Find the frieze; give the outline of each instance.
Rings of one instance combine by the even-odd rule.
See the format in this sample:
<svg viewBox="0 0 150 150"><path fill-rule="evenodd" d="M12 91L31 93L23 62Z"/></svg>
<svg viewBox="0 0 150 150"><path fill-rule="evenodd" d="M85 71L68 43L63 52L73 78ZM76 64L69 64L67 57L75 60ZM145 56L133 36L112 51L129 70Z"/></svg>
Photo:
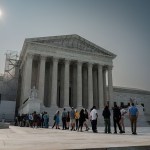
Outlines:
<svg viewBox="0 0 150 150"><path fill-rule="evenodd" d="M83 58L86 62L87 60L89 61L93 61L97 63L98 62L102 64L110 64L108 65L112 64L112 59L108 56L106 56L99 54L92 53L87 51L85 52L86 51L81 51L77 49L72 49L61 47L49 45L45 44L28 42L25 52L25 54L32 52L33 53L38 54L36 53L41 54L47 56L60 56L61 58L65 57L63 58L70 58L74 60L80 59L82 60ZM23 57L22 62L24 62L24 58L26 57Z"/></svg>
<svg viewBox="0 0 150 150"><path fill-rule="evenodd" d="M56 39L49 39L49 40L47 39L34 41L32 42L41 43L46 45L57 46L66 48L77 49L83 51L94 53L96 53L107 56L111 56L111 55L105 52L103 52L103 50L94 46L86 41L73 37L72 38Z"/></svg>
<svg viewBox="0 0 150 150"><path fill-rule="evenodd" d="M33 54L34 52L36 55L36 53L47 56L47 57L51 57L55 56L53 57L65 58L70 59L75 61L78 60L84 60L86 62L100 63L104 65L106 64L108 65L112 65L112 63L111 59L106 57L106 58L103 57L101 58L96 55L92 57L90 56L92 55L87 54L89 55L85 55L85 54L84 52L81 56L81 50L80 52L79 50L80 53L76 52L77 53L70 53L70 50L66 51L66 49L62 49L61 47L61 49L57 47L51 47L53 46L49 47L49 45L47 48L43 48L43 45L39 44L39 45L36 46L38 47L34 46L34 50L30 45L30 52L31 50Z"/></svg>
<svg viewBox="0 0 150 150"><path fill-rule="evenodd" d="M61 47L49 45L37 43L30 43L29 47L27 48L31 50L36 50L42 52L40 51L48 52L57 53L59 50L59 54L61 52L66 52L78 54L82 54L87 55L94 59L95 59L96 56L98 58L96 59L101 59L105 60L110 61L110 57L105 55L97 54L87 51L85 52L86 51L81 51L77 49L72 49Z"/></svg>

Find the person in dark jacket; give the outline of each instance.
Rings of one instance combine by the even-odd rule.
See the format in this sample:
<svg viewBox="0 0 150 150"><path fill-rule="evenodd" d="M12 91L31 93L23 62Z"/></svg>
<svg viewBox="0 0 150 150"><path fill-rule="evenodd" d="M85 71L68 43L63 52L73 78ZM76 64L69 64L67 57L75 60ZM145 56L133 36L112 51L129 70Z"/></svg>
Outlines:
<svg viewBox="0 0 150 150"><path fill-rule="evenodd" d="M114 129L114 133L117 134L117 124L118 126L118 127L120 131L120 133L123 133L122 129L120 125L121 113L119 108L115 102L114 104L113 111L113 115Z"/></svg>
<svg viewBox="0 0 150 150"><path fill-rule="evenodd" d="M105 107L102 114L104 118L105 126L105 133L111 133L111 127L110 118L111 114L109 109L108 106L105 106Z"/></svg>
<svg viewBox="0 0 150 150"><path fill-rule="evenodd" d="M84 121L85 123L85 118L84 109L81 109L80 113L79 124L78 132L80 128L81 133L82 131Z"/></svg>

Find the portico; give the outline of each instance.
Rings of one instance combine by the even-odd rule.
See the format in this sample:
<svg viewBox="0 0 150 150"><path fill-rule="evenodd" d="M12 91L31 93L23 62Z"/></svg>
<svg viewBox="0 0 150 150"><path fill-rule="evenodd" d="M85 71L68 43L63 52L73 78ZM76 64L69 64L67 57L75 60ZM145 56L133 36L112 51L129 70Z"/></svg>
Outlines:
<svg viewBox="0 0 150 150"><path fill-rule="evenodd" d="M29 91L34 85L38 91L38 96L40 103L46 107L67 107L72 106L76 108L84 107L90 109L94 104L99 108L104 107L108 100L110 105L112 105L113 82L112 81L112 71L113 65L112 60L117 56L110 52L96 45L77 35L69 35L65 36L47 37L42 38L38 38L26 39L22 50L21 57L22 62L20 67L22 80L20 90L21 88L20 107L29 96ZM108 80L108 95L106 92L106 84Z"/></svg>

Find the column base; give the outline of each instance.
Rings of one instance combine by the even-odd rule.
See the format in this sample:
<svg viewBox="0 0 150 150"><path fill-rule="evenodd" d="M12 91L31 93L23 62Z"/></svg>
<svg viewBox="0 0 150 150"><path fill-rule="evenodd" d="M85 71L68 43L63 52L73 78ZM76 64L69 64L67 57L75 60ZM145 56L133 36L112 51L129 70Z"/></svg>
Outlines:
<svg viewBox="0 0 150 150"><path fill-rule="evenodd" d="M0 122L0 129L5 129L9 128L10 123Z"/></svg>
<svg viewBox="0 0 150 150"><path fill-rule="evenodd" d="M65 108L67 110L71 110L71 107L67 105L65 106L63 106L63 110Z"/></svg>
<svg viewBox="0 0 150 150"><path fill-rule="evenodd" d="M50 109L57 109L60 108L56 105L52 105L51 104Z"/></svg>
<svg viewBox="0 0 150 150"><path fill-rule="evenodd" d="M83 110L83 106L77 106L77 110L80 111L82 108Z"/></svg>

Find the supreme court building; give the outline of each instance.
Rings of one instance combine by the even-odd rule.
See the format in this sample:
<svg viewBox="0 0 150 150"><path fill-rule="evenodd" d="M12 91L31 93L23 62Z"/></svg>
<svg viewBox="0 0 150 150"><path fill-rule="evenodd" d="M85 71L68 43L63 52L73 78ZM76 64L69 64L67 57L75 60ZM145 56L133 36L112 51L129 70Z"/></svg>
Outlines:
<svg viewBox="0 0 150 150"><path fill-rule="evenodd" d="M17 106L20 111L25 113L29 111L29 107L35 107L31 110L34 110L38 106L38 111L42 111L45 109L49 109L54 107L61 108L66 107L70 107L81 108L82 107L90 109L93 105L96 105L98 109L104 107L105 104L109 102L109 105L112 105L113 101L112 97L113 95L112 68L113 70L113 59L117 56L112 53L77 35L63 35L61 36L42 37L36 38L31 38L25 39L23 47L21 52L20 59L20 69L18 95ZM31 99L30 97L30 93L34 86L37 91L37 96ZM32 101L32 104L29 103Z"/></svg>

